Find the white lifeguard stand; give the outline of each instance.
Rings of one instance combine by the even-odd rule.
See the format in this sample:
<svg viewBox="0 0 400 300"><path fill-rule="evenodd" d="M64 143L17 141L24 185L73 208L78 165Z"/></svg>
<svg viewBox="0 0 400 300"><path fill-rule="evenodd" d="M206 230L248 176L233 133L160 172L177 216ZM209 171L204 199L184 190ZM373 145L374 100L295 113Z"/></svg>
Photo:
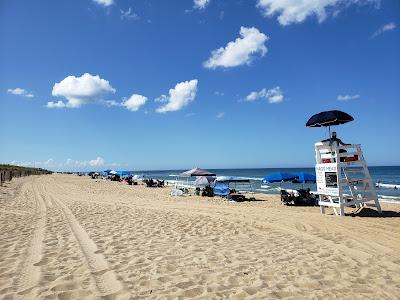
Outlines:
<svg viewBox="0 0 400 300"><path fill-rule="evenodd" d="M327 142L324 143L320 142L315 144L316 160L316 167L315 165L316 174L317 192L320 198L319 202L321 213L325 213L325 207L332 207L336 215L344 216L344 208L350 206L361 207L365 206L367 202L374 201L378 212L381 213L381 209L375 189L375 187L370 176L369 171L362 152L360 144L340 145L334 141L331 145Z"/></svg>

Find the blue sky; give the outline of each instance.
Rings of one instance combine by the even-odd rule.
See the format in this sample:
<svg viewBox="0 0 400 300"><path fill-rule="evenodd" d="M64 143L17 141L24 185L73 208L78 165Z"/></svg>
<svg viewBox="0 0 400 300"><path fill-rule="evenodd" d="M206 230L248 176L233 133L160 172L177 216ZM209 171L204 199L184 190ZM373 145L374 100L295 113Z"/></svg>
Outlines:
<svg viewBox="0 0 400 300"><path fill-rule="evenodd" d="M328 109L339 109L352 114L356 121L335 128L344 141L363 144L366 157L370 165L400 165L399 142L400 31L399 26L400 9L398 1L314 0L290 1L266 0L231 1L225 0L183 0L177 1L127 0L31 1L7 0L0 3L0 110L1 114L0 139L0 162L40 166L56 170L125 169L176 169L197 166L213 168L313 166L314 162L313 143L327 136L325 129L305 128L305 123L312 114Z"/></svg>

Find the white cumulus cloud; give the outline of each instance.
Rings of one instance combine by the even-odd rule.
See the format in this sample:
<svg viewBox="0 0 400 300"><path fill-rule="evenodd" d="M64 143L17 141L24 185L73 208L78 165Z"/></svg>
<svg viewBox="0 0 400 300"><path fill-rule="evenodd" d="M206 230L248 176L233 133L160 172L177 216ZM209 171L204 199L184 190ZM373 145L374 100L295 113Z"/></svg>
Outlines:
<svg viewBox="0 0 400 300"><path fill-rule="evenodd" d="M144 105L147 102L148 98L144 96L137 94L133 94L130 98L123 101L121 105L127 109L131 111L138 111L140 107Z"/></svg>
<svg viewBox="0 0 400 300"><path fill-rule="evenodd" d="M168 101L164 105L156 109L157 112L162 113L174 111L178 111L187 105L195 99L197 92L197 88L198 80L194 78L193 80L181 82L176 84L175 88L169 90L169 95L167 96L164 95L158 98L158 99L162 98Z"/></svg>
<svg viewBox="0 0 400 300"><path fill-rule="evenodd" d="M114 4L114 0L92 0L96 3L105 7L112 6L110 5Z"/></svg>
<svg viewBox="0 0 400 300"><path fill-rule="evenodd" d="M168 102L168 96L164 95L162 95L158 97L153 101L160 103L164 103Z"/></svg>
<svg viewBox="0 0 400 300"><path fill-rule="evenodd" d="M209 59L203 63L203 66L207 68L214 69L218 67L222 67L226 68L239 66L245 64L249 65L257 54L262 58L267 52L267 48L264 43L269 39L268 36L261 32L255 27L248 28L246 27L241 27L240 32L240 36L234 41L229 42L226 46L212 51Z"/></svg>
<svg viewBox="0 0 400 300"><path fill-rule="evenodd" d="M284 96L282 91L280 87L278 85L277 87L270 89L263 88L262 90L258 91L254 91L249 94L246 98L245 100L249 102L255 101L261 98L269 99L268 100L269 103L279 103L283 101L284 100Z"/></svg>
<svg viewBox="0 0 400 300"><path fill-rule="evenodd" d="M386 24L382 26L372 34L371 38L374 38L383 33L389 31L394 30L396 28L396 24L393 22Z"/></svg>
<svg viewBox="0 0 400 300"><path fill-rule="evenodd" d="M51 158L48 159L44 161L33 161L29 162L29 161L22 162L18 162L14 160L11 162L10 163L11 165L24 166L40 167L45 168L54 167L55 165L54 160Z"/></svg>
<svg viewBox="0 0 400 300"><path fill-rule="evenodd" d="M8 89L7 92L11 94L25 97L29 98L33 98L35 96L30 92L22 88L17 87L17 88L12 89Z"/></svg>
<svg viewBox="0 0 400 300"><path fill-rule="evenodd" d="M197 9L204 9L210 2L210 0L195 0L193 1L194 3L194 8Z"/></svg>
<svg viewBox="0 0 400 300"><path fill-rule="evenodd" d="M99 157L95 158L97 159L91 160L89 161L89 165L95 167L103 166L105 162L103 158Z"/></svg>
<svg viewBox="0 0 400 300"><path fill-rule="evenodd" d="M75 108L86 104L100 102L104 102L104 96L108 93L115 93L116 90L113 88L107 80L103 79L98 75L95 76L88 73L86 73L79 77L72 76L68 76L58 83L54 84L52 92L52 95L56 97L63 97L68 101L65 103L65 107ZM58 101L58 106L51 106L54 107L61 107L62 103L61 105Z"/></svg>
<svg viewBox="0 0 400 300"><path fill-rule="evenodd" d="M358 94L354 95L339 95L337 96L337 100L342 101L347 101L356 99L360 98L360 95Z"/></svg>
<svg viewBox="0 0 400 300"><path fill-rule="evenodd" d="M63 108L65 107L65 103L62 101L48 101L46 107L49 108Z"/></svg>
<svg viewBox="0 0 400 300"><path fill-rule="evenodd" d="M296 23L301 23L311 16L315 15L320 23L324 21L329 14L337 15L341 8L347 7L352 4L357 4L359 5L367 3L374 3L379 6L380 0L258 0L257 5L265 17L271 17L278 14L278 20L280 24L284 26Z"/></svg>

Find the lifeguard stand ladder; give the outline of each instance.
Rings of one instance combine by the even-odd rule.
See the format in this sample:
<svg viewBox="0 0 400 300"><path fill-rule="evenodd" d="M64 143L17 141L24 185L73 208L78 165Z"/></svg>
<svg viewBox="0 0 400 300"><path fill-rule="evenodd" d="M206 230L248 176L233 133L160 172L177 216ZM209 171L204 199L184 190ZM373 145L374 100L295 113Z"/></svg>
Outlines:
<svg viewBox="0 0 400 300"><path fill-rule="evenodd" d="M359 208L365 206L367 202L374 201L378 213L381 213L381 209L375 189L374 185L370 176L369 171L362 152L360 144L340 145L333 141L332 145L320 143L315 143L316 161L316 170L317 192L320 198L319 202L321 213L325 213L325 207L332 207L336 215L344 216L344 208L350 206Z"/></svg>

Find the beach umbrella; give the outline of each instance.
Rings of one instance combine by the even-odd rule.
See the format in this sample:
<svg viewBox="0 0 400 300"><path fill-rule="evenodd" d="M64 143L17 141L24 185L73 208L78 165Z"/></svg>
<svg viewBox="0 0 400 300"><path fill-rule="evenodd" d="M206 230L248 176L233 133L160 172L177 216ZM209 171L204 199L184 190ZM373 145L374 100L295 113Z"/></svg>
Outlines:
<svg viewBox="0 0 400 300"><path fill-rule="evenodd" d="M129 172L123 171L117 171L115 174L122 176L126 176L129 175Z"/></svg>
<svg viewBox="0 0 400 300"><path fill-rule="evenodd" d="M210 176L198 176L194 183L196 185L208 185L213 182L214 182L215 178L216 177Z"/></svg>
<svg viewBox="0 0 400 300"><path fill-rule="evenodd" d="M297 175L292 173L288 173L278 172L279 173L274 173L263 178L263 183L269 183L282 182L291 181L295 179L296 179Z"/></svg>
<svg viewBox="0 0 400 300"><path fill-rule="evenodd" d="M338 110L333 110L329 111L324 111L314 115L307 121L306 126L307 127L328 127L329 135L329 137L331 137L330 126L333 126L347 123L353 121L354 119L353 117L346 113Z"/></svg>
<svg viewBox="0 0 400 300"><path fill-rule="evenodd" d="M189 170L182 173L178 176L184 177L201 176L215 176L216 174L206 170L198 168L194 168L194 169Z"/></svg>
<svg viewBox="0 0 400 300"><path fill-rule="evenodd" d="M315 183L316 181L316 176L313 174L306 173L302 172L298 173L296 173L296 177L297 176L293 181L295 183Z"/></svg>
<svg viewBox="0 0 400 300"><path fill-rule="evenodd" d="M346 113L338 110L330 110L332 111L327 111L321 112L312 116L308 121L306 124L306 127L326 127L343 124L354 120L353 117Z"/></svg>

